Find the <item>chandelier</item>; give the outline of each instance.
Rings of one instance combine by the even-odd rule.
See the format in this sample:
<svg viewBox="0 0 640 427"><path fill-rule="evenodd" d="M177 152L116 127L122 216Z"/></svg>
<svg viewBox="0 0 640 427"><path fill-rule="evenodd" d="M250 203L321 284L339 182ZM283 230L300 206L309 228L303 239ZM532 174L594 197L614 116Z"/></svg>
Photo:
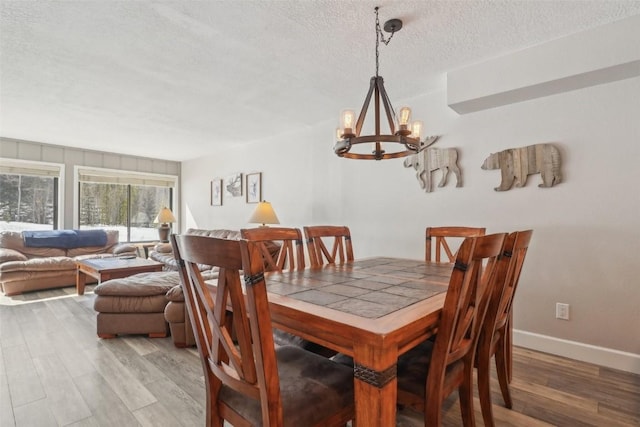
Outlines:
<svg viewBox="0 0 640 427"><path fill-rule="evenodd" d="M427 141L420 140L423 125L421 121L411 122L411 108L402 106L397 117L384 87L383 78L378 75L379 67L379 46L381 41L387 46L395 33L402 28L402 21L398 19L391 19L384 24L384 30L391 34L386 40L380 26L378 14L379 7L375 7L376 43L375 53L376 63L376 75L370 79L370 85L361 111L356 122L354 110L344 110L341 115L341 126L336 131L337 142L334 147L335 153L341 157L356 159L375 160L398 158L418 153L427 146ZM375 135L361 135L362 129L373 94L375 121L374 125ZM374 149L372 154L350 152L353 146L363 143L374 143ZM381 134L381 104L384 110L389 129L389 134ZM400 145L397 151L388 152L383 149L383 143L392 143Z"/></svg>

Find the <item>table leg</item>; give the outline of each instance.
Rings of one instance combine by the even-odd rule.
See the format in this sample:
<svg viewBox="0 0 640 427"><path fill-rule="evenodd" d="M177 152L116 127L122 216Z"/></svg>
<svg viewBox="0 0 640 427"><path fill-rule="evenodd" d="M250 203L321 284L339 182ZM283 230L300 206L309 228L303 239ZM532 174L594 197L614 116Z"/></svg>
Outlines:
<svg viewBox="0 0 640 427"><path fill-rule="evenodd" d="M392 358L387 354L384 360L378 360L377 366L387 364L387 368L370 368L358 362L358 360L365 360L356 354L354 366L354 385L356 413L356 426L361 427L381 427L396 426L397 376L397 357ZM393 352L389 349L388 353Z"/></svg>
<svg viewBox="0 0 640 427"><path fill-rule="evenodd" d="M83 295L84 293L87 275L78 268L77 270L76 281L77 294L79 295Z"/></svg>

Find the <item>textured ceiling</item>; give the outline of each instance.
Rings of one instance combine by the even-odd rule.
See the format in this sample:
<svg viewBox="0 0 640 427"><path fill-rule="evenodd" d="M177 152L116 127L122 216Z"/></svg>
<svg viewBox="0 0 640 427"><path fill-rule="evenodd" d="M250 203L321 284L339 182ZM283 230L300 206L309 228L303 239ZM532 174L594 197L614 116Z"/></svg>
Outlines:
<svg viewBox="0 0 640 427"><path fill-rule="evenodd" d="M380 22L400 17L405 25L388 46L381 46L380 71L392 101L443 87L447 71L640 13L640 1L513 0L415 1L301 1L14 1L0 0L0 136L181 161L209 154L216 149L285 134L291 130L333 120L344 107L359 108L374 72L375 21L374 6L380 5Z"/></svg>

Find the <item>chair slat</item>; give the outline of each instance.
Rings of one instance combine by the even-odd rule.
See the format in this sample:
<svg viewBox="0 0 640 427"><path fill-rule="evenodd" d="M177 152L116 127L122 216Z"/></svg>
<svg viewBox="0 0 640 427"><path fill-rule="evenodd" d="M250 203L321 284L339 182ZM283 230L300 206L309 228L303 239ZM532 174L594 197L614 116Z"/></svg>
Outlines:
<svg viewBox="0 0 640 427"><path fill-rule="evenodd" d="M273 227L261 227L250 229L241 229L241 236L245 239L257 242L261 249L261 253L267 270L273 271L298 270L302 270L305 268L304 247L302 241L302 234L299 229L295 228Z"/></svg>
<svg viewBox="0 0 640 427"><path fill-rule="evenodd" d="M484 235L486 231L486 228L472 227L451 226L447 227L427 227L425 233L426 237L425 248L425 260L428 261L442 262L441 252L444 251L447 258L446 262L454 262L456 254L452 249L447 239L456 239L461 240L467 237L476 237Z"/></svg>
<svg viewBox="0 0 640 427"><path fill-rule="evenodd" d="M341 263L354 260L351 236L349 228L345 226L305 226L304 230L310 261L312 267L318 267L327 264L335 264L337 259ZM331 250L328 249L327 243L330 244Z"/></svg>

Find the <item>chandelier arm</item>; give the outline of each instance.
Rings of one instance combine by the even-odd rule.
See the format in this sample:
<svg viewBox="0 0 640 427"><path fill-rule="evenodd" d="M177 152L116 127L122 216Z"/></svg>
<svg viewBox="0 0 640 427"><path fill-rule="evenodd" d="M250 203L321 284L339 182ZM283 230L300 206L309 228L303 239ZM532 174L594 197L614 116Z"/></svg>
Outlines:
<svg viewBox="0 0 640 427"><path fill-rule="evenodd" d="M370 86L364 102L356 124L356 136L359 136L365 119L370 102L371 98L376 82L376 77L372 77L370 81Z"/></svg>
<svg viewBox="0 0 640 427"><path fill-rule="evenodd" d="M409 142L413 144L419 144L420 142L417 138L413 138L409 136L395 135L388 135L383 134L379 135L368 135L357 137L350 138L350 142L352 146L357 144L374 142L379 141L383 143L399 143L404 145L405 143Z"/></svg>
<svg viewBox="0 0 640 427"><path fill-rule="evenodd" d="M374 93L375 93L375 106L374 110L375 114L375 120L374 124L375 128L375 135L379 136L381 132L380 129L380 100L381 96L380 91L380 82L382 78L376 75L376 81ZM381 160L384 153L381 146L380 139L375 140L375 148L373 152L376 160Z"/></svg>
<svg viewBox="0 0 640 427"><path fill-rule="evenodd" d="M367 154L353 153L347 152L339 156L342 157L351 159L368 160L382 160L398 158L407 157L416 153L409 151L404 151L400 152L388 153L383 152L379 157L375 154Z"/></svg>
<svg viewBox="0 0 640 427"><path fill-rule="evenodd" d="M379 84L380 97L381 97L386 113L387 119L389 124L389 128L392 134L395 134L395 120L396 116L387 93L384 87L384 83L382 77L380 77Z"/></svg>
<svg viewBox="0 0 640 427"><path fill-rule="evenodd" d="M380 135L380 102L379 81L380 77L376 77L376 83L374 89L374 130L376 135ZM377 144L377 150L379 150L379 144Z"/></svg>

